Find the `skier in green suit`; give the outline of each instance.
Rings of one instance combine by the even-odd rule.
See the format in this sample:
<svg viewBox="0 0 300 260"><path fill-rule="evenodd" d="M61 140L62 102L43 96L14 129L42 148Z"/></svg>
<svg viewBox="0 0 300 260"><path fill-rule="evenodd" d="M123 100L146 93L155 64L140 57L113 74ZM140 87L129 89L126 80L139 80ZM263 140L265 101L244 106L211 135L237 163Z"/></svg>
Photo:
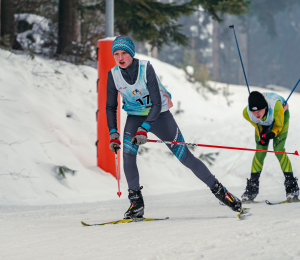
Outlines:
<svg viewBox="0 0 300 260"><path fill-rule="evenodd" d="M268 150L270 140L273 139L273 145L274 151L278 151L285 152L285 143L287 138L288 132L290 114L289 113L288 105L283 106L285 102L284 98L275 93L262 93L255 91L250 93L248 101L248 106L244 109L243 114L244 118L250 122L255 128L256 149L261 150ZM246 189L242 197L242 201L253 201L259 193L259 179L263 166L264 160L266 156L266 152L256 152L253 159L250 179L247 179L247 184ZM287 200L292 200L290 201L298 200L299 190L297 179L293 175L291 162L286 154L276 153L276 156L279 162L285 178L284 186L285 186Z"/></svg>

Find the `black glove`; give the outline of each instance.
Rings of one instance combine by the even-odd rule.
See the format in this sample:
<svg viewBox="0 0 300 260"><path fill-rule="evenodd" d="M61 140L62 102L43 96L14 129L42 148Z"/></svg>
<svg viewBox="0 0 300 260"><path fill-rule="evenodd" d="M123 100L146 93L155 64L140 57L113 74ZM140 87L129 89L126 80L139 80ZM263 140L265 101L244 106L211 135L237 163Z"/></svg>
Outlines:
<svg viewBox="0 0 300 260"><path fill-rule="evenodd" d="M139 127L138 130L133 138L132 137L131 143L134 144L141 145L147 143L147 130L142 127Z"/></svg>
<svg viewBox="0 0 300 260"><path fill-rule="evenodd" d="M270 132L266 134L262 134L261 137L261 141L260 139L259 144L264 146L269 144L269 141L275 137L275 133L274 132Z"/></svg>
<svg viewBox="0 0 300 260"><path fill-rule="evenodd" d="M261 133L260 131L260 136L262 136L262 135L267 133L269 131L269 127L263 126L262 129Z"/></svg>
<svg viewBox="0 0 300 260"><path fill-rule="evenodd" d="M117 133L114 133L110 134L110 142L109 147L115 154L120 148L121 142L119 140L119 133L115 132Z"/></svg>

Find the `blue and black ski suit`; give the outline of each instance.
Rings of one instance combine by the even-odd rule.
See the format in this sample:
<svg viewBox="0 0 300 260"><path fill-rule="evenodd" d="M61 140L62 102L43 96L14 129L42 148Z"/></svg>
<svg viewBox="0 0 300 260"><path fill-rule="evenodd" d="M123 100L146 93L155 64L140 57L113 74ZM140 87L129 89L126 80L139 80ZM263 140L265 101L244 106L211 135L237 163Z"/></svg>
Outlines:
<svg viewBox="0 0 300 260"><path fill-rule="evenodd" d="M110 133L117 132L117 127L116 112L118 104L117 99L119 91L123 98L123 108L128 114L124 131L123 142L123 154L124 170L129 189L136 190L140 190L139 176L139 172L137 167L136 158L139 146L135 144L131 144L132 139L140 126L156 135L159 139L167 141L185 142L182 134L174 118L169 109L172 105L171 96L163 86L156 74L150 62L137 59L134 58L131 66L126 69L121 69L117 64L112 70L108 72L107 87L107 102L106 106L107 118L107 122ZM214 186L217 180L203 163L193 155L185 145L176 145L172 144L167 146L183 165L187 167L210 188Z"/></svg>

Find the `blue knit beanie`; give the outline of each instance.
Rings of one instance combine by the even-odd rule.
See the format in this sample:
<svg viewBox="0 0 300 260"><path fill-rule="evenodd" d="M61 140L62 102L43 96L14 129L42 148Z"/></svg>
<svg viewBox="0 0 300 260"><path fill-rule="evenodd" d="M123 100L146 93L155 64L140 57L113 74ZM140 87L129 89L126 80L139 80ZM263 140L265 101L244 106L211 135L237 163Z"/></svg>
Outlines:
<svg viewBox="0 0 300 260"><path fill-rule="evenodd" d="M113 41L112 48L112 53L114 56L114 52L118 50L123 50L130 54L132 58L135 56L135 46L131 39L129 37L125 36L119 36Z"/></svg>

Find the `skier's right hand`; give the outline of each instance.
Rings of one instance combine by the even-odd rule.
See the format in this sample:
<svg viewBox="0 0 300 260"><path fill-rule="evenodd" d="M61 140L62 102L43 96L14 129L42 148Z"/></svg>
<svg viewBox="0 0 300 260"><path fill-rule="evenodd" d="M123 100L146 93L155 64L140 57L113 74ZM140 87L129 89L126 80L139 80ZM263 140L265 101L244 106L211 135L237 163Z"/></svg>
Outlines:
<svg viewBox="0 0 300 260"><path fill-rule="evenodd" d="M109 147L115 154L120 148L121 142L119 140L119 133L115 132L115 133L110 134L110 142Z"/></svg>
<svg viewBox="0 0 300 260"><path fill-rule="evenodd" d="M269 132L265 134L262 134L261 137L261 141L260 139L259 144L264 146L268 145L270 140L275 138L275 133L273 132Z"/></svg>

